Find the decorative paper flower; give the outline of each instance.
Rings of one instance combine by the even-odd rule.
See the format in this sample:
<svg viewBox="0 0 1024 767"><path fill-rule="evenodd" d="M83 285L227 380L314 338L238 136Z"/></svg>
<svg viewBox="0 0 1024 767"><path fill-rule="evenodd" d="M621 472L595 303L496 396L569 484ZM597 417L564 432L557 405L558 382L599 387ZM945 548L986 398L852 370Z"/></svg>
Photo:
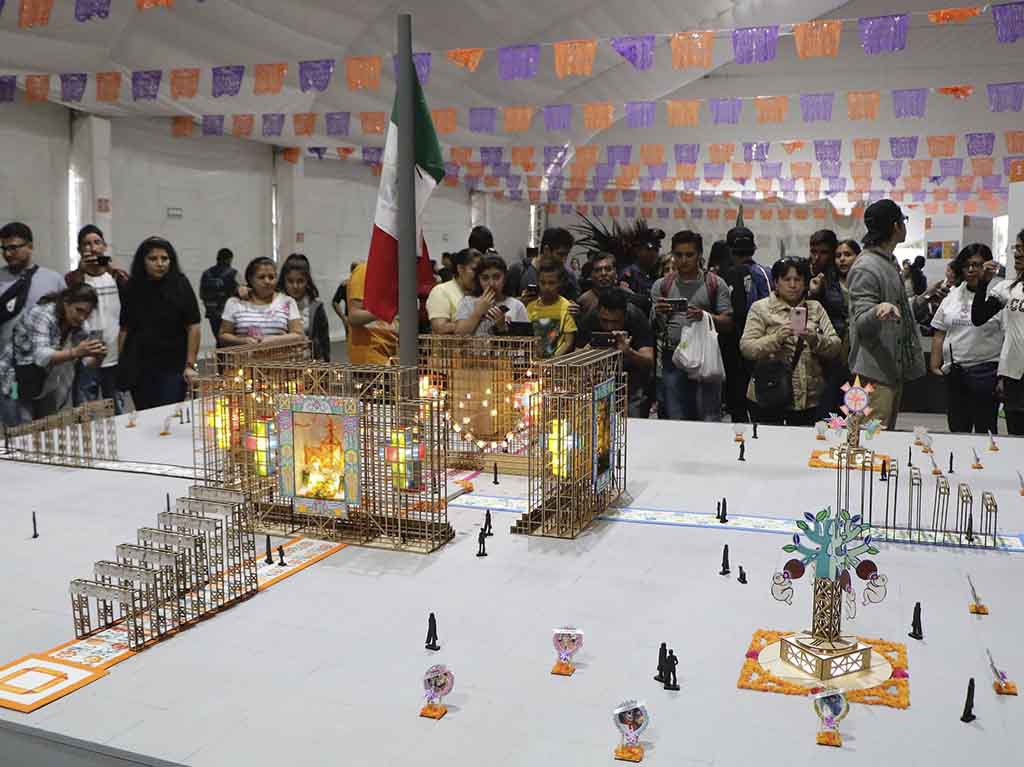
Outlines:
<svg viewBox="0 0 1024 767"><path fill-rule="evenodd" d="M862 426L862 430L868 439L875 437L883 427L881 420L876 418L866 422Z"/></svg>
<svg viewBox="0 0 1024 767"><path fill-rule="evenodd" d="M840 430L846 428L846 420L840 415L835 413L831 413L828 422L829 429L836 430Z"/></svg>

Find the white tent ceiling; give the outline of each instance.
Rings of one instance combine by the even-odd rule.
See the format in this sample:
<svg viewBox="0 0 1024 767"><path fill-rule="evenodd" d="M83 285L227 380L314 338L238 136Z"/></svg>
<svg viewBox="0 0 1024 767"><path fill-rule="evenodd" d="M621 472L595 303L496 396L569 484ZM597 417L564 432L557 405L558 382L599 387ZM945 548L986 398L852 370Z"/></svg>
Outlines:
<svg viewBox="0 0 1024 767"><path fill-rule="evenodd" d="M845 24L839 57L799 60L789 37L780 39L778 59L765 65L734 64L727 32L719 34L712 70L673 70L666 38L660 38L652 70L639 72L606 44L599 45L592 77L556 78L551 47L543 46L538 76L534 80L506 82L497 77L497 46L623 35L794 23L815 18L849 18L899 12L924 12L942 5L936 0L857 0L845 4L829 0L560 0L522 0L517 3L411 0L401 4L347 0L177 0L173 8L138 12L134 0L113 0L109 19L75 22L73 0L57 0L48 26L25 31L17 28L17 2L9 0L0 22L0 74L122 71L127 81L132 70L195 66L203 70L197 98L172 101L166 75L157 101L131 102L127 83L119 105L96 103L92 82L77 109L116 117L350 111L353 116L351 138L343 140L321 134L305 139L290 138L291 123L274 143L302 146L381 145L382 136L362 137L355 115L363 111L389 111L394 92L390 63L398 11L414 13L414 50L434 52L433 67L426 93L431 108L458 107L459 129L441 139L446 145L473 146L579 144L706 143L826 138L881 137L884 142L891 135L922 135L937 134L997 131L997 173L1004 150L1001 131L1024 128L1020 113L993 114L988 111L985 84L1023 79L1024 43L998 46L988 13L961 25L935 26L923 15L913 15L906 51L868 58L860 49L855 22ZM761 95L793 96L786 123L760 126L748 101L740 124L713 126L705 109L699 128L667 129L663 104L652 129L632 130L624 126L622 103L629 100L700 99L725 96L755 97ZM578 109L571 132L546 133L538 114L529 133L510 135L500 133L489 135L469 132L467 108L595 102L615 102L617 122L601 132L586 131ZM893 118L888 89L974 84L976 93L964 102L931 93L925 120ZM350 91L346 85L343 58L368 53L386 57L379 91ZM325 93L300 93L296 61L332 57L340 62ZM833 121L804 125L795 98L802 92L837 91ZM882 107L878 121L850 123L846 118L845 91L881 89ZM252 65L276 61L290 62L284 91L272 96L253 96ZM210 95L210 66L248 64L240 96L214 99ZM480 69L471 74L445 60L444 51L460 47L487 47ZM775 144L769 159L789 159ZM59 98L59 82L53 76L51 98ZM844 143L844 160L850 159L848 141Z"/></svg>

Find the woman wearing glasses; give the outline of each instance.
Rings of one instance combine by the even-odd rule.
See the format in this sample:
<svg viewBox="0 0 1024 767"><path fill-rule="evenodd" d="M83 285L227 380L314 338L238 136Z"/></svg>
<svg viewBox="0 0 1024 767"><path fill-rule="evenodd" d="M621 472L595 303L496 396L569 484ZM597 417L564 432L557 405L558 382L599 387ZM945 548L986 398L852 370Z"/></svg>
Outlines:
<svg viewBox="0 0 1024 767"><path fill-rule="evenodd" d="M1024 435L1024 229L1017 234L1014 250L1014 266L1017 277L1012 282L1004 281L988 289L989 282L996 273L997 266L994 261L986 261L983 266L974 295L972 309L972 323L979 328L1001 312L1002 325L1005 333L999 357L997 392L1002 394L1008 433L1012 435Z"/></svg>
<svg viewBox="0 0 1024 767"><path fill-rule="evenodd" d="M931 324L935 331L932 340L930 367L932 373L945 378L947 389L947 417L950 431L956 433L996 433L998 405L995 395L997 380L997 369L1004 337L1001 312L995 315L978 328L972 324L972 305L984 265L993 261L989 246L977 243L966 246L951 263L951 268L959 285L953 288L939 306Z"/></svg>

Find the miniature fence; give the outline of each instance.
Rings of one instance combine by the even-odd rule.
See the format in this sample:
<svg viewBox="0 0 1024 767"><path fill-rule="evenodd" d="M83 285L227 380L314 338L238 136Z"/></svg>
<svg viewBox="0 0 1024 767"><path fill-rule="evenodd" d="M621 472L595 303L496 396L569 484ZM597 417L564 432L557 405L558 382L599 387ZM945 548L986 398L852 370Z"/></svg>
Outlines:
<svg viewBox="0 0 1024 767"><path fill-rule="evenodd" d="M84 404L48 417L5 429L4 433L6 448L10 457L23 461L65 466L89 466L97 461L114 460L118 458L117 439L114 418L115 410L113 401L108 399Z"/></svg>

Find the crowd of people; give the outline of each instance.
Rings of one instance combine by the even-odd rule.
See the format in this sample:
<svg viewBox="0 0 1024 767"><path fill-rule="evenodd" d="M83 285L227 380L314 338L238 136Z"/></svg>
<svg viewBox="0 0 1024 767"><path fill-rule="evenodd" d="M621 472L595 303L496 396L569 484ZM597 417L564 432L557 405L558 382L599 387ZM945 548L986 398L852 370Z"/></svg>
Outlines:
<svg viewBox="0 0 1024 767"><path fill-rule="evenodd" d="M618 349L627 375L630 417L808 425L840 409L844 385L857 377L872 385L871 404L875 416L894 429L905 384L930 373L944 380L950 431L997 434L1000 402L1009 434L1024 434L1024 230L1015 237L1015 280L1000 280L989 246L969 244L950 262L946 278L928 287L918 264L901 265L893 254L906 237L906 218L896 202L883 199L866 208L862 241L842 240L826 229L810 236L806 257L784 257L768 267L756 261L756 236L748 227L737 226L706 252L701 235L685 229L673 235L638 225L638 235L615 253L591 248L583 262L569 254L578 243L569 230L551 227L521 261L509 264L497 253L490 230L475 226L465 249L443 255L434 288L422 297L420 330L436 334L534 336L545 359L581 349ZM218 346L273 345L308 337L316 360L331 360L328 315L305 255L292 253L280 267L266 256L250 260L240 278L230 250L223 248L201 278L198 299L170 241L152 236L138 245L128 271L113 265L102 230L90 224L78 233L79 265L64 276L33 263L33 233L17 221L0 228L5 267L0 270L0 417L5 425L17 425L96 398L113 398L118 412L181 402L195 374L201 335L200 303ZM397 324L381 320L365 308L366 263L356 263L330 302L345 328L350 363L387 365L397 352ZM927 365L922 328L932 335Z"/></svg>
<svg viewBox="0 0 1024 767"><path fill-rule="evenodd" d="M538 248L527 249L526 258L509 265L496 253L489 231L476 227L466 249L444 255L437 283L425 303L429 331L436 334L537 335L541 356L552 357L587 348L617 348L623 353L631 417L808 425L839 411L846 384L857 378L872 387L872 413L892 430L901 407L913 410L913 403L902 403L904 385L931 373L944 379L949 429L955 432L998 433L998 409L1002 402L1009 434L1024 434L1024 283L1002 281L987 288L997 269L988 245L968 244L949 265L946 278L928 286L920 260L901 264L893 254L906 237L906 218L897 203L885 199L867 207L862 240L840 240L832 230L819 230L809 238L806 256L781 258L769 267L758 262L755 233L739 225L706 253L701 234L683 230L670 237L649 228L621 252L590 251L584 263L568 256L576 243L572 233L559 227L545 230ZM349 318L377 324L388 345L380 356L394 354L394 327L350 313ZM1017 237L1014 257L1017 274L1024 274L1024 231ZM705 364L692 363L695 348L704 350ZM931 352L926 356L922 335L931 335ZM350 350L363 342L353 333ZM660 255L665 238L670 252Z"/></svg>
<svg viewBox="0 0 1024 767"><path fill-rule="evenodd" d="M34 263L33 232L25 223L13 222L0 228L0 241L6 266L0 270L0 418L6 427L52 415L78 404L99 399L113 399L117 413L181 402L196 374L201 337L200 299L218 346L277 344L307 336L317 359L329 360L330 344L327 316L311 274L308 260L300 254L289 256L279 271L274 260L262 257L251 260L240 283L230 249L219 250L216 264L201 275L199 298L181 268L174 245L162 237L148 237L138 246L127 271L113 264L103 232L92 224L77 233L78 267L64 275Z"/></svg>

